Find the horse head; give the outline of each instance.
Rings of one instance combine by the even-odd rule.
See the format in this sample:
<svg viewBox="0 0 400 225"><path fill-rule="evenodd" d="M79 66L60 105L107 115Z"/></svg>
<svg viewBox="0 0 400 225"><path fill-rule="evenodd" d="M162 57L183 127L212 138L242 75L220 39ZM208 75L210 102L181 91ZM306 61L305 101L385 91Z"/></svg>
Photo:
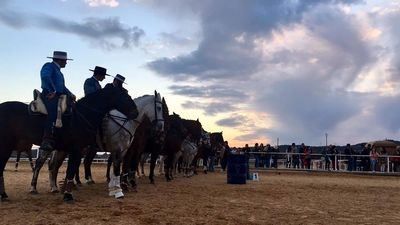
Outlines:
<svg viewBox="0 0 400 225"><path fill-rule="evenodd" d="M92 117L96 117L94 115L98 114L96 119L101 120L108 111L115 109L122 113L128 117L128 119L133 119L137 117L138 111L134 101L129 94L121 89L113 87L108 87L88 95L81 99L77 101L76 108L80 111L85 112Z"/></svg>
<svg viewBox="0 0 400 225"><path fill-rule="evenodd" d="M183 123L183 121L179 115L174 113L173 114L168 116L168 127L168 132L177 134L179 136L183 139L186 137L188 132L186 128Z"/></svg>
<svg viewBox="0 0 400 225"><path fill-rule="evenodd" d="M194 141L197 143L199 142L202 136L203 131L202 126L198 119L196 120L190 120L182 119L183 124Z"/></svg>
<svg viewBox="0 0 400 225"><path fill-rule="evenodd" d="M140 114L138 119L141 121L143 117L147 117L149 119L153 126L152 127L156 133L160 133L164 132L164 119L163 106L162 99L160 95L160 94L155 91L155 95L145 95L141 97L135 99L135 104L136 102Z"/></svg>

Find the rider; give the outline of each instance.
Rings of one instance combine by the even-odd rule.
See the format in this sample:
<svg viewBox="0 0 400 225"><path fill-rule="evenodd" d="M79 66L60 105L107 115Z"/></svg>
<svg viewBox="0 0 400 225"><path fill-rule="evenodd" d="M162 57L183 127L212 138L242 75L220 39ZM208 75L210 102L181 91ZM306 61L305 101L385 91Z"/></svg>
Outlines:
<svg viewBox="0 0 400 225"><path fill-rule="evenodd" d="M93 72L93 76L87 79L86 80L84 84L84 90L85 96L96 91L101 89L102 88L99 82L100 80L100 82L104 80L106 75L109 75L105 72L107 72L107 69L99 66L96 66L94 70L89 70Z"/></svg>
<svg viewBox="0 0 400 225"><path fill-rule="evenodd" d="M72 59L67 58L67 52L59 51L53 51L53 57L46 57L51 59L54 61L45 63L40 71L41 79L42 97L46 106L48 114L45 125L43 139L41 144L40 149L50 151L54 149L55 142L54 137L54 126L57 116L57 110L58 100L60 95L64 94L71 98L75 102L76 98L74 94L66 88L64 78L60 68L65 68L67 61Z"/></svg>
<svg viewBox="0 0 400 225"><path fill-rule="evenodd" d="M121 89L125 91L125 92L129 92L124 88L122 87L123 83L127 84L125 82L125 77L119 74L117 74L114 78L113 82L111 83L106 84L105 88L112 87L116 87Z"/></svg>

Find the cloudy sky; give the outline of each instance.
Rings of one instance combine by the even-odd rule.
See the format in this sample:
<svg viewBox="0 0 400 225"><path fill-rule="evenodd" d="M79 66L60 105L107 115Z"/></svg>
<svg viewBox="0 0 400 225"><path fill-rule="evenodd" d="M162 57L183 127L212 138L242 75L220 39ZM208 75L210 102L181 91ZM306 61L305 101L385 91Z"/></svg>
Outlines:
<svg viewBox="0 0 400 225"><path fill-rule="evenodd" d="M0 0L0 102L12 100L30 101L32 89L40 87L39 70L54 50L65 50L73 59L64 70L67 86L78 96L84 95L82 85L85 79L91 76L89 69L97 65L106 67L111 74L121 73L127 77L127 88L133 97L152 93L155 88L165 97L171 110L188 119L199 119L207 131L223 131L225 137L234 147L257 142L276 144L279 137L280 144L303 142L310 145L324 145L326 132L329 143L342 144L389 138L399 140L400 116L399 98L400 94L400 1L350 0L146 0L43 0L39 1L23 0ZM109 77L103 84L110 81Z"/></svg>

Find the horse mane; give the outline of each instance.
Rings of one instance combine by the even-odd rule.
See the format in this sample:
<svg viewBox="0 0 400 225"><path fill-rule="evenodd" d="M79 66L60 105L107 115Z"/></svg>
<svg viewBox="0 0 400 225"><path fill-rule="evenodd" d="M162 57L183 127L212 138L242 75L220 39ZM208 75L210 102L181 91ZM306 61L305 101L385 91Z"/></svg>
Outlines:
<svg viewBox="0 0 400 225"><path fill-rule="evenodd" d="M154 97L154 95L145 95L138 97L133 100L137 101L136 100L138 101L142 101L145 97L146 98L150 96Z"/></svg>

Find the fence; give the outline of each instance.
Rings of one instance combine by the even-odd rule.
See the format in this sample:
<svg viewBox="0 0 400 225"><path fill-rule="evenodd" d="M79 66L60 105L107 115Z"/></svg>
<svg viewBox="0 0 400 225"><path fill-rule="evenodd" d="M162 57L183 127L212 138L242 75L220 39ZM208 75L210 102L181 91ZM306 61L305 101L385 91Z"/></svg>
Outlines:
<svg viewBox="0 0 400 225"><path fill-rule="evenodd" d="M367 172L371 171L375 172L396 173L400 173L400 155L381 155L372 163L370 155L356 155L334 154L320 154L292 153L270 152L269 153L263 152L250 152L248 153L238 152L234 154L249 154L249 163L250 169L267 169L271 168L278 169L305 170L312 170L345 171L349 171ZM102 154L97 154L93 162L96 163L107 163L108 154ZM32 149L33 159L38 158L39 153L36 149ZM22 162L28 159L25 157L21 157ZM10 160L15 161L16 157L11 157ZM218 159L213 163L218 166Z"/></svg>
<svg viewBox="0 0 400 225"><path fill-rule="evenodd" d="M304 170L318 170L339 171L378 172L392 173L396 172L400 172L400 155L381 155L375 160L371 160L371 155L356 155L334 154L322 154L290 153L286 153L272 152L268 153L262 152L248 152L250 169L266 169L270 168L279 169ZM242 151L235 154L244 154Z"/></svg>

